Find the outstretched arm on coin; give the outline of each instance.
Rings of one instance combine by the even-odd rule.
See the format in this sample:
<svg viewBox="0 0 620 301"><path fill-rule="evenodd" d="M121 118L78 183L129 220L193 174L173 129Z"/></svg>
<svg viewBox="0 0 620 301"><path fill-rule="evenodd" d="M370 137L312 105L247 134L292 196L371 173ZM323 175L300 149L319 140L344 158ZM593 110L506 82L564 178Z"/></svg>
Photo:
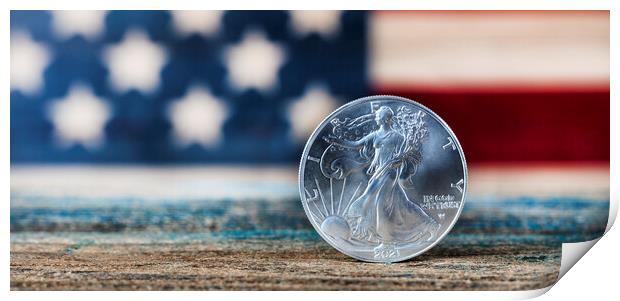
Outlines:
<svg viewBox="0 0 620 301"><path fill-rule="evenodd" d="M343 139L340 139L332 135L330 135L323 137L324 140L329 143L342 147L356 149L362 148L365 144L373 138L374 134L375 133L371 133L358 140L351 141Z"/></svg>

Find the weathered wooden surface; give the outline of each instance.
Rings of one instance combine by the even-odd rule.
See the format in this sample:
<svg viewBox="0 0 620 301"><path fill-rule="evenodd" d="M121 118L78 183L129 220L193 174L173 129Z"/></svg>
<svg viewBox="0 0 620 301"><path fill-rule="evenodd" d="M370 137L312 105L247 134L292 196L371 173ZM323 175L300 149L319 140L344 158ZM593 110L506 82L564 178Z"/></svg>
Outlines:
<svg viewBox="0 0 620 301"><path fill-rule="evenodd" d="M89 245L68 252L72 247L65 244L15 244L11 249L11 285L13 289L62 290L159 290L183 289L196 290L343 290L432 290L439 289L458 290L467 289L490 290L534 289L550 285L556 279L560 258L559 248L547 246L512 245L489 247L472 246L456 244L440 246L414 260L391 265L363 263L342 255L320 241L301 242L294 240L251 239L227 244L212 244L192 243L180 245L135 244Z"/></svg>
<svg viewBox="0 0 620 301"><path fill-rule="evenodd" d="M556 281L560 263L562 242L590 240L601 235L607 223L608 203L605 199L581 197L480 197L475 195L470 198L457 225L439 245L413 260L389 265L364 263L350 258L334 250L321 240L308 223L298 199L195 199L191 200L167 198L148 202L136 197L106 197L84 198L80 196L44 195L28 195L17 189L12 191L11 208L11 290L22 290L301 290L522 290L546 287Z"/></svg>

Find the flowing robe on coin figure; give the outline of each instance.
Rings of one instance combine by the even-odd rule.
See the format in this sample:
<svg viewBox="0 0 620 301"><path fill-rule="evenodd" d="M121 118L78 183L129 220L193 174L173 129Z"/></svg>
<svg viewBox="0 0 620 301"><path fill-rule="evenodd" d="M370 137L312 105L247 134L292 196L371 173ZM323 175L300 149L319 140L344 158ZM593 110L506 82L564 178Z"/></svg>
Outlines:
<svg viewBox="0 0 620 301"><path fill-rule="evenodd" d="M421 112L414 114L404 108L399 109L397 117L389 107L384 106L379 108L372 117L380 128L371 132L359 140L351 141L334 137L328 138L328 141L343 148L361 148L361 152L368 156L366 174L370 176L364 192L353 201L343 214L351 229L352 238L387 245L395 245L417 241L423 238L431 241L440 225L416 203L407 196L407 184L412 184L411 179L421 161L420 146L422 141L426 134L426 129L422 118L425 114ZM344 164L336 159L330 163L337 168L343 168ZM393 118L398 118L397 123L393 122Z"/></svg>

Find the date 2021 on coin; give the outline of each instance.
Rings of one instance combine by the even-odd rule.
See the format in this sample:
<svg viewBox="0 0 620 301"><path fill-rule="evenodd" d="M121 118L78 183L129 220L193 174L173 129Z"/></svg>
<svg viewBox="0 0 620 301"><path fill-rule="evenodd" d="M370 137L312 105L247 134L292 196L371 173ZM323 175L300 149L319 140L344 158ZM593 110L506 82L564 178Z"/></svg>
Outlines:
<svg viewBox="0 0 620 301"><path fill-rule="evenodd" d="M372 96L353 101L341 107L327 117L313 133L305 147L300 165L299 184L303 207L311 223L325 241L341 252L357 259L373 262L396 262L414 257L433 247L448 233L457 220L464 205L467 186L467 167L462 149L455 135L441 118L427 108L411 100L394 96Z"/></svg>

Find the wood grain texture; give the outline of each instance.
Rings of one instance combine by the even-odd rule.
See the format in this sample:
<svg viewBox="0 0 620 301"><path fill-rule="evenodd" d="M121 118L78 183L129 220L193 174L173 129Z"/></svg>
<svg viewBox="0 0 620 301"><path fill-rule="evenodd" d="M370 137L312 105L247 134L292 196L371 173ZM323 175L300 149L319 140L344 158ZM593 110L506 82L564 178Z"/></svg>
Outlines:
<svg viewBox="0 0 620 301"><path fill-rule="evenodd" d="M53 187L57 193L29 193L28 184L12 190L11 205L10 285L12 290L528 290L550 286L557 278L561 260L561 243L595 239L602 235L607 223L609 201L598 192L602 186L596 186L596 193L586 192L579 196L527 193L520 196L500 195L488 188L489 193L475 195L469 198L456 225L441 243L422 255L404 262L386 265L361 262L341 254L322 241L309 223L298 198L174 198L169 196L151 199L123 194L64 194ZM545 184L537 180L532 187L541 187Z"/></svg>
<svg viewBox="0 0 620 301"><path fill-rule="evenodd" d="M336 251L321 241L302 242L293 240L276 240L261 239L225 244L149 245L136 244L90 245L68 253L65 244L14 244L11 249L11 287L15 290L438 290L521 290L541 288L552 284L557 278L560 260L560 248L552 246L510 245L488 247L457 244L444 244L413 260L391 265L365 263L350 258Z"/></svg>

